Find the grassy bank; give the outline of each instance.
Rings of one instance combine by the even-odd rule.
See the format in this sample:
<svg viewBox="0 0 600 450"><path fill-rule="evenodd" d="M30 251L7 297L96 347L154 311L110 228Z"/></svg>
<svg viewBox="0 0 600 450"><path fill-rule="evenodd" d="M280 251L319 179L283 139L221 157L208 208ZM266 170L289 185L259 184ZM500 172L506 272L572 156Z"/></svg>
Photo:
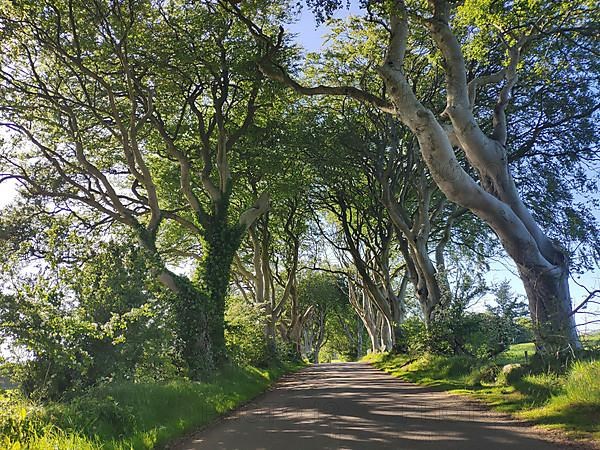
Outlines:
<svg viewBox="0 0 600 450"><path fill-rule="evenodd" d="M215 375L213 379L201 383L184 380L178 380L165 383L120 383L108 384L91 390L84 395L69 402L39 406L25 400L15 392L7 391L0 393L0 448L14 450L27 448L34 450L65 449L79 450L98 449L147 449L154 448L212 421L217 417L256 396L284 373L299 369L301 365L287 364L266 369L230 367Z"/></svg>
<svg viewBox="0 0 600 450"><path fill-rule="evenodd" d="M513 348L494 361L481 361L466 357L453 357L426 355L416 359L403 355L372 354L365 358L375 366L391 374L404 380L426 385L437 389L470 396L479 399L498 411L510 413L517 417L548 428L561 431L571 438L591 439L600 441L600 361L576 362L563 376L550 373L528 374L526 370L521 374L506 376L498 370L503 364L524 362L523 349L531 350L528 344L521 344L522 348Z"/></svg>

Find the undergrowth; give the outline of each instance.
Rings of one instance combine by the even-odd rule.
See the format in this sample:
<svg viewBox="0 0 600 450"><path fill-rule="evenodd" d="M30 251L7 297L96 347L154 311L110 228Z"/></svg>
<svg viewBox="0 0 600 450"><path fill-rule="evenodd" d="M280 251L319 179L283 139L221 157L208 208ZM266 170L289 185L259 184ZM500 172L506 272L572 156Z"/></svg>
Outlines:
<svg viewBox="0 0 600 450"><path fill-rule="evenodd" d="M287 364L264 369L230 366L205 382L194 382L186 380L177 380L165 383L114 383L91 389L83 395L69 402L38 405L26 399L16 391L0 391L0 448L8 450L30 449L35 450L89 450L104 449L113 450L146 449L154 448L205 424L261 393L275 380L285 373L299 368L300 364Z"/></svg>

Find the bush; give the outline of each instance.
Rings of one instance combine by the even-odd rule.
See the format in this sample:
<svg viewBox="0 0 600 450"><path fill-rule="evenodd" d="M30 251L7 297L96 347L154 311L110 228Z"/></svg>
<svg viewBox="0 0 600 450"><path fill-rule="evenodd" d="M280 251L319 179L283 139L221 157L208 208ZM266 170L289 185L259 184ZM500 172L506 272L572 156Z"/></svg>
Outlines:
<svg viewBox="0 0 600 450"><path fill-rule="evenodd" d="M477 386L481 385L482 383L486 383L490 384L496 382L498 376L500 372L500 366L494 363L490 363L484 365L480 367L477 367L471 371L467 380L470 385Z"/></svg>
<svg viewBox="0 0 600 450"><path fill-rule="evenodd" d="M49 431L52 427L46 423L40 416L40 409L36 407L30 402L19 392L15 390L0 392L0 447L9 449L14 447L15 442L30 442Z"/></svg>
<svg viewBox="0 0 600 450"><path fill-rule="evenodd" d="M134 246L114 243L106 243L90 251L94 256L75 266L69 266L49 275L42 271L33 279L24 279L16 294L0 297L0 336L10 339L12 345L23 350L27 357L13 366L13 377L28 396L38 399L57 399L78 393L93 385L114 380L134 380L138 377L146 378L147 373L156 370L151 377L158 378L168 375L163 368L171 369L170 360L175 357L173 322L169 308L164 307L170 297L152 274L152 261L149 255Z"/></svg>
<svg viewBox="0 0 600 450"><path fill-rule="evenodd" d="M227 307L225 315L225 337L227 350L228 354L233 361L241 365L255 365L260 367L264 367L268 365L270 357L274 355L269 355L267 341L265 334L266 324L265 318L262 312L256 307L244 301L244 299L237 297L230 297L227 303Z"/></svg>
<svg viewBox="0 0 600 450"><path fill-rule="evenodd" d="M423 321L417 317L413 316L405 320L400 327L400 334L397 339L397 346L400 351L403 351L412 355L417 354L421 354L428 349L428 334Z"/></svg>

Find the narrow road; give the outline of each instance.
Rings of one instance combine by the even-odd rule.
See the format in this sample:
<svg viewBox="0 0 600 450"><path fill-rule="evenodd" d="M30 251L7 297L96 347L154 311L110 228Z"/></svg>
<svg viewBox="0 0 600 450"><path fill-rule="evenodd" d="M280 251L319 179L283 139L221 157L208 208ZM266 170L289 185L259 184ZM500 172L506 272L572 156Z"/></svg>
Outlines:
<svg viewBox="0 0 600 450"><path fill-rule="evenodd" d="M285 378L272 390L241 409L175 447L179 450L203 449L208 450L318 450L326 449L405 450L497 450L508 449L537 450L555 450L568 448L563 444L554 444L544 440L529 427L521 425L462 398L401 381L366 364L360 363L341 363L312 366Z"/></svg>

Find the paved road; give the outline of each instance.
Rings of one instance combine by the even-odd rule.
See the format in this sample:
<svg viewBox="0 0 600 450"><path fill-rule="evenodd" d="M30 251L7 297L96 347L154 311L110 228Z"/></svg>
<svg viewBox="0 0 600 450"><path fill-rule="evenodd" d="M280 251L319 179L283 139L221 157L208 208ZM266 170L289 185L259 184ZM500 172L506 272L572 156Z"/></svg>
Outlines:
<svg viewBox="0 0 600 450"><path fill-rule="evenodd" d="M503 450L552 450L565 449L565 445L555 444L545 441L530 428L519 424L464 399L401 381L366 364L359 363L314 365L283 379L274 389L240 410L177 446L178 450L198 449L213 450L313 450L335 449L370 450Z"/></svg>

